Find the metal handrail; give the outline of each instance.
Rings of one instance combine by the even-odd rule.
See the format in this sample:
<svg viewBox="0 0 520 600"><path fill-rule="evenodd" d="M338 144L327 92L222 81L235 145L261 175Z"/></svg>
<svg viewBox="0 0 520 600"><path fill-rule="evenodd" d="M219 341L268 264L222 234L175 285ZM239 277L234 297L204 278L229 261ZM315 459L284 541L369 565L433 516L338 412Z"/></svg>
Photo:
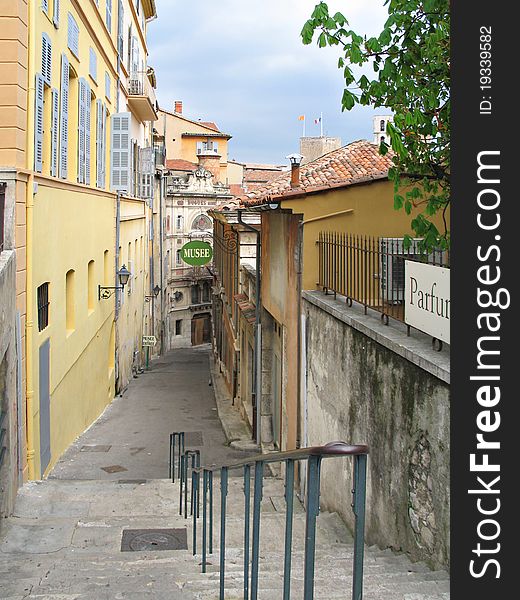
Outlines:
<svg viewBox="0 0 520 600"><path fill-rule="evenodd" d="M229 470L243 468L244 494L244 600L258 600L258 588L260 523L264 464L285 462L285 497L287 509L286 513L283 594L283 600L290 600L295 461L307 460L306 515L304 561L304 600L314 600L314 577L316 520L319 513L320 473L322 458L328 458L350 456L354 458L352 505L355 519L352 600L362 600L367 456L369 451L367 445L351 445L337 440L324 445L265 454L257 454L227 465L200 466L192 457L196 451L183 449L184 455L179 455L180 507L182 515L182 502L184 498L184 512L187 519L188 474L187 469L190 456L192 464L191 473L191 515L193 519L193 555L197 553L197 520L200 516L200 477L202 473L202 573L206 572L208 548L211 555L213 548L213 474L220 470L221 492L220 536L220 585L219 600L225 600L225 586L226 503L227 499ZM250 485L252 468L254 468L253 525L250 570L250 506L251 492ZM170 436L170 474L174 480L175 460L175 444ZM209 512L209 532L207 521Z"/></svg>

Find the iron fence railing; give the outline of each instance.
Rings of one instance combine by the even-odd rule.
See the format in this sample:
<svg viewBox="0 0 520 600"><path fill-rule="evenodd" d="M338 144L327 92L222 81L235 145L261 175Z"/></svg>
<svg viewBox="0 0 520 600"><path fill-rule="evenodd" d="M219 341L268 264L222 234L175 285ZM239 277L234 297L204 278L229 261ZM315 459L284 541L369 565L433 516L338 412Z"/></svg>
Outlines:
<svg viewBox="0 0 520 600"><path fill-rule="evenodd" d="M420 239L413 239L409 247L405 247L403 238L387 237L375 237L333 232L320 232L317 243L319 260L318 271L319 275L317 285L326 293L344 296L349 306L356 302L364 306L365 314L369 308L379 312L384 323L388 324L388 317L404 322L405 259L449 268L449 253L442 250L422 251Z"/></svg>
<svg viewBox="0 0 520 600"><path fill-rule="evenodd" d="M179 513L187 519L189 513L192 518L192 545L193 555L197 554L198 536L201 536L201 570L205 574L208 562L207 556L213 552L213 474L220 477L219 600L225 600L226 526L229 471L241 468L243 479L244 508L243 563L243 583L244 599L257 600L259 590L260 534L264 468L268 463L282 463L285 467L285 494L286 508L283 571L283 600L289 600L291 596L291 573L293 546L293 527L295 472L296 463L307 462L305 508L306 512L304 546L303 600L313 600L317 517L319 513L320 481L321 463L324 458L349 456L353 458L352 505L354 516L354 540L352 600L362 600L363 590L364 535L365 521L366 477L368 449L367 445L349 445L343 442L331 442L326 445L252 456L230 465L205 467L200 467L200 451L185 448L185 432L175 432L170 435L169 475L174 483L176 470L179 478L180 496ZM202 532L196 528L202 513ZM251 516L251 480L254 484Z"/></svg>

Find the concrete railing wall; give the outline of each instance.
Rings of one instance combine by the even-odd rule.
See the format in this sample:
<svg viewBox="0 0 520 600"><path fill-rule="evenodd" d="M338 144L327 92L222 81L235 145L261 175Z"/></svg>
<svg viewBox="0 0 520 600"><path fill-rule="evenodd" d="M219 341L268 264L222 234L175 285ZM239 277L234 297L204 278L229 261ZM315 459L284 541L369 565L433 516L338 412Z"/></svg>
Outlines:
<svg viewBox="0 0 520 600"><path fill-rule="evenodd" d="M312 446L334 440L369 444L366 537L367 543L406 552L415 560L426 560L432 567L447 566L449 562L449 511L450 501L449 478L450 442L449 352L436 353L431 350L431 341L420 333L408 338L405 331L382 325L377 315L365 316L362 310L347 308L344 302L318 292L303 292L303 313L306 318L307 445ZM352 465L350 461L329 459L323 462L321 504L324 509L337 511L350 527L354 524L350 507Z"/></svg>

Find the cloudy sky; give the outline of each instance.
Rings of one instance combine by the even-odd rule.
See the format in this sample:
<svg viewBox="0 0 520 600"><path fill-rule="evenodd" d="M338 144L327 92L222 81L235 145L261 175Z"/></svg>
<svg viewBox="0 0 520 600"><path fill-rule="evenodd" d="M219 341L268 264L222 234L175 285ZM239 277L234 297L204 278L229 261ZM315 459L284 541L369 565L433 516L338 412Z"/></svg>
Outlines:
<svg viewBox="0 0 520 600"><path fill-rule="evenodd" d="M343 144L362 138L372 140L372 117L377 111L366 107L342 113L340 108L343 85L342 73L337 67L339 48L319 49L316 44L304 46L299 35L303 26L318 0L156 0L158 18L148 28L149 64L155 68L158 82L157 95L161 107L172 109L174 100L183 100L183 113L190 118L215 121L222 131L232 135L229 157L240 161L285 164L287 154L298 151L303 127L297 116L306 114L306 135L320 135L320 130L313 120L323 113L324 135L340 137ZM371 35L379 32L387 14L382 0L330 0L329 8L332 13L341 10L355 31Z"/></svg>

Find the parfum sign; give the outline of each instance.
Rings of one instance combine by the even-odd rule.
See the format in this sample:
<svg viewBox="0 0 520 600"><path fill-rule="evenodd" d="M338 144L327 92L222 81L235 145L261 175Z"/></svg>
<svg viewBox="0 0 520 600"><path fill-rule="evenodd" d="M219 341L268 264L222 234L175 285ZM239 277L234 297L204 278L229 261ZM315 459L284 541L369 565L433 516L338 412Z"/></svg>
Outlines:
<svg viewBox="0 0 520 600"><path fill-rule="evenodd" d="M410 325L432 336L449 344L450 340L450 270L442 267L406 260L405 265L405 323Z"/></svg>

